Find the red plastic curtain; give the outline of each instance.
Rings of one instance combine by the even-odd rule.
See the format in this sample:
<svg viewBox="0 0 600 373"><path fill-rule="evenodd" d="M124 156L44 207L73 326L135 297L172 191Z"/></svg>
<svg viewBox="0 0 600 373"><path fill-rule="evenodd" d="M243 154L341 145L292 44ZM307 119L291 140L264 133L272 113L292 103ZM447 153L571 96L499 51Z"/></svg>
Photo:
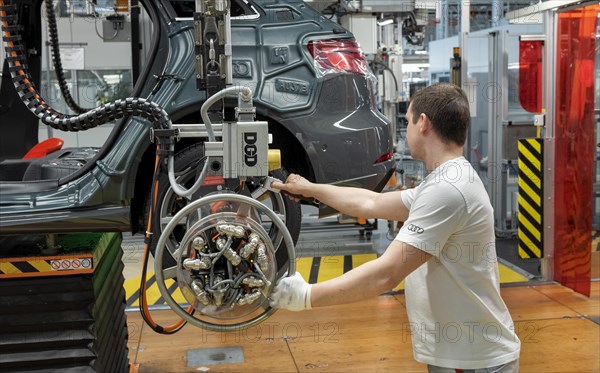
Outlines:
<svg viewBox="0 0 600 373"><path fill-rule="evenodd" d="M600 5L595 4L570 11L559 13L557 36L556 114L555 121L555 237L554 279L580 293L590 296L591 260L591 242L594 160L594 67L597 19Z"/></svg>

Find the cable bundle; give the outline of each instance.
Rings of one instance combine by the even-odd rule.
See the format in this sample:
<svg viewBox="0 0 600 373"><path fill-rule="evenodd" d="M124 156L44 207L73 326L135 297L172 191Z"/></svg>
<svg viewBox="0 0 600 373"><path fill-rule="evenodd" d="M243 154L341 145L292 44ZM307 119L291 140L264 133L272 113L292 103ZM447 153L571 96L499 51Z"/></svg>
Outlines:
<svg viewBox="0 0 600 373"><path fill-rule="evenodd" d="M3 39L6 44L6 59L9 65L9 70L15 87L21 99L31 112L41 119L43 123L53 128L64 131L81 131L90 129L126 116L140 116L152 122L154 128L171 128L171 122L165 110L155 103L142 98L128 98L107 103L78 115L69 115L58 112L45 102L35 87L27 68L25 48L22 43L22 37L17 33L23 29L18 23L17 7L8 0L0 0L0 21L2 25Z"/></svg>

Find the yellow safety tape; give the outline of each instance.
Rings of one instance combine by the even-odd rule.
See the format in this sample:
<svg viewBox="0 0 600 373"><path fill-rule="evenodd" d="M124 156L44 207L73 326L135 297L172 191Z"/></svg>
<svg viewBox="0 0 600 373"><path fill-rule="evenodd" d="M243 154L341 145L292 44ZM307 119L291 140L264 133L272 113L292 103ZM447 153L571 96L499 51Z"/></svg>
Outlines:
<svg viewBox="0 0 600 373"><path fill-rule="evenodd" d="M537 210L532 206L530 205L528 201L519 194L518 197L518 204L523 207L538 224L542 224L541 217L541 212Z"/></svg>
<svg viewBox="0 0 600 373"><path fill-rule="evenodd" d="M542 150L542 146L541 141L540 139L527 139L527 142L536 150L538 154L541 154Z"/></svg>
<svg viewBox="0 0 600 373"><path fill-rule="evenodd" d="M520 243L519 242L518 249L519 257L525 259L530 258L530 255L522 248Z"/></svg>
<svg viewBox="0 0 600 373"><path fill-rule="evenodd" d="M536 204L541 207L541 196L537 193L532 190L525 182L522 178L519 178L518 183L519 186Z"/></svg>
<svg viewBox="0 0 600 373"><path fill-rule="evenodd" d="M53 270L48 262L44 260L39 260L41 261L29 261L27 262L40 272L46 272L53 271Z"/></svg>
<svg viewBox="0 0 600 373"><path fill-rule="evenodd" d="M518 187L519 185L518 198L519 211L521 212L518 217L519 224L518 233L518 251L521 258L541 258L543 247L543 234L542 230L543 210L542 202L543 198L541 173L542 171L542 144L540 139L526 139L518 141L519 158L522 160L518 163L519 170ZM529 236L533 237L537 242L532 241ZM534 190L533 185L539 190ZM531 164L534 169L530 169ZM527 162L523 161L525 158Z"/></svg>
<svg viewBox="0 0 600 373"><path fill-rule="evenodd" d="M16 267L9 262L0 262L0 272L2 272L4 274L17 274L22 272Z"/></svg>
<svg viewBox="0 0 600 373"><path fill-rule="evenodd" d="M540 243L542 240L542 235L539 229L528 220L523 214L519 214L518 218L519 222L523 225L523 228L533 235Z"/></svg>
<svg viewBox="0 0 600 373"><path fill-rule="evenodd" d="M518 230L518 236L521 241L521 243L526 245L529 250L534 253L536 258L541 258L541 249L536 246L533 243L527 236L526 237L522 231L523 230ZM522 257L527 258L530 256L526 254L525 255L525 251L523 251L524 256Z"/></svg>
<svg viewBox="0 0 600 373"><path fill-rule="evenodd" d="M541 162L539 158L541 156L537 155L537 156L531 153L528 148L524 147L526 146L520 142L518 144L518 150L526 159L530 161L533 166L538 170L536 171L541 171Z"/></svg>
<svg viewBox="0 0 600 373"><path fill-rule="evenodd" d="M519 161L518 166L521 172L518 177L525 177L531 181L535 186L541 189L541 180L524 162L520 162Z"/></svg>

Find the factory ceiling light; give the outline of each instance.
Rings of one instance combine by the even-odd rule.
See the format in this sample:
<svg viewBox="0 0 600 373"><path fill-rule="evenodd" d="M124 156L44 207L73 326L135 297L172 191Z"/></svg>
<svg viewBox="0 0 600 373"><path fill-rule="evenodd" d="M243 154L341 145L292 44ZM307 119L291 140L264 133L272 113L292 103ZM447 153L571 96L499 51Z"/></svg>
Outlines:
<svg viewBox="0 0 600 373"><path fill-rule="evenodd" d="M378 20L377 23L380 26L390 25L390 24L394 23L394 19L391 17L387 18L386 18Z"/></svg>

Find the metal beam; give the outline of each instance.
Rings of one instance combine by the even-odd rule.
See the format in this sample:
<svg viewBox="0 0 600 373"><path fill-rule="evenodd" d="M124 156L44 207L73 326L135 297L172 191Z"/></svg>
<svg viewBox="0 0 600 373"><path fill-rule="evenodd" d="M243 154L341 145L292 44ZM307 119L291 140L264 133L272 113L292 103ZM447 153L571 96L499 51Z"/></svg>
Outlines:
<svg viewBox="0 0 600 373"><path fill-rule="evenodd" d="M588 1L576 0L550 0L512 11L506 13L505 18L511 23L542 23L543 19L543 12L545 11L554 9L579 3L585 3Z"/></svg>
<svg viewBox="0 0 600 373"><path fill-rule="evenodd" d="M555 176L554 142L555 130L556 74L556 56L557 38L556 34L558 23L558 18L555 12L548 11L543 13L546 39L544 43L544 53L542 59L543 63L542 92L542 104L545 111L545 121L543 138L545 138L544 151L544 164L543 177L545 181L543 194L544 196L544 232L543 239L545 243L544 250L544 256L541 262L541 275L543 280L550 281L554 279L554 256L555 204L554 198Z"/></svg>

